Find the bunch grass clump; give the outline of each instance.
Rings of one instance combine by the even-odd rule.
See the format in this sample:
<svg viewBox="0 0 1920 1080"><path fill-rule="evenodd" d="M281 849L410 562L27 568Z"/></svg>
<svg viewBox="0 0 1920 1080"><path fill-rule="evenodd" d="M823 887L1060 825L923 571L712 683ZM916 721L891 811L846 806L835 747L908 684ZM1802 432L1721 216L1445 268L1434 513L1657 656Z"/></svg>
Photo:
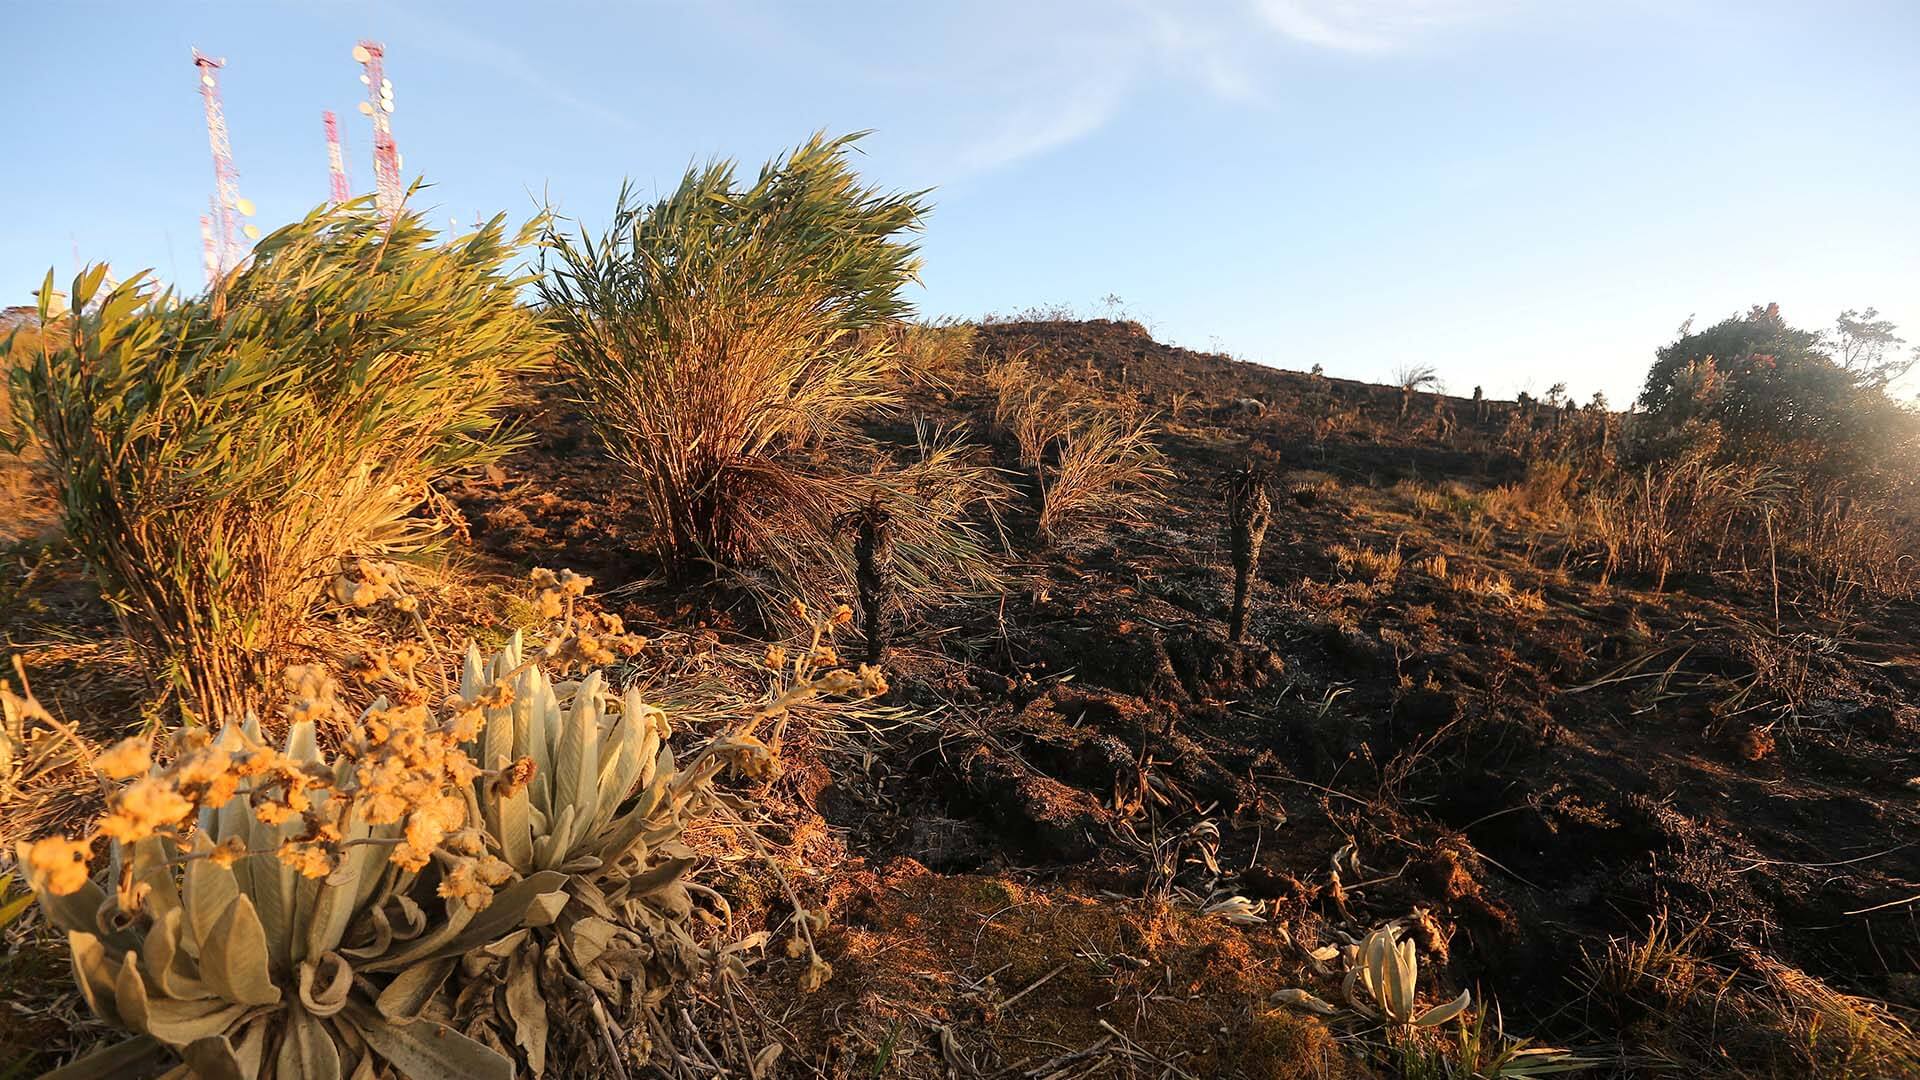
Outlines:
<svg viewBox="0 0 1920 1080"><path fill-rule="evenodd" d="M689 171L673 193L644 206L624 187L602 238L552 236L555 265L541 280L541 294L565 338L561 352L609 451L645 493L656 543L668 563L743 566L764 555L771 538L798 525L819 532L833 517L829 488L838 477L815 469L807 454L840 437L849 418L898 399L893 336L863 332L909 313L899 289L915 278L920 261L905 234L917 228L926 205L920 193L890 193L862 184L846 159L858 135L830 140L818 135L742 184L731 161Z"/></svg>
<svg viewBox="0 0 1920 1080"><path fill-rule="evenodd" d="M55 483L66 530L136 643L200 716L238 718L321 595L329 571L343 555L396 556L419 552L432 542L438 527L416 513L441 477L499 456L509 444L496 415L510 376L543 360L548 338L515 294L523 282L505 269L536 226L509 233L500 217L466 236L443 242L413 214L390 220L358 202L321 210L260 240L249 263L198 298L156 292L144 275L103 291L105 266L94 267L74 281L71 317L48 327L34 356L11 357L13 404Z"/></svg>
<svg viewBox="0 0 1920 1080"><path fill-rule="evenodd" d="M1024 357L1015 356L987 371L987 385L995 392L994 427L1013 442L1018 464L1033 475L1039 501L1036 529L1042 538L1052 542L1099 523L1137 522L1156 497L1156 483L1173 476L1155 440L1160 431L1154 417L1140 410L1135 401L1119 399L1074 378L1048 379L1038 374Z"/></svg>
<svg viewBox="0 0 1920 1080"><path fill-rule="evenodd" d="M951 392L968 376L978 327L972 323L946 319L935 320L905 320L887 325L871 332L888 336L891 340L899 373L906 382L937 391Z"/></svg>

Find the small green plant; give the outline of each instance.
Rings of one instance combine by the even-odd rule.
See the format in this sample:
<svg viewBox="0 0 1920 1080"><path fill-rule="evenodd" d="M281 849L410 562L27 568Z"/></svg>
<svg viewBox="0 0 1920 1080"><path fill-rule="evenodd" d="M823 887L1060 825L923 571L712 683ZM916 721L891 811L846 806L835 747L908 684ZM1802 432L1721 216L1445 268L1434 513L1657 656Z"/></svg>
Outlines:
<svg viewBox="0 0 1920 1080"><path fill-rule="evenodd" d="M885 682L874 668L824 670L832 650L821 651L825 625L816 629L813 647L794 658L790 684L680 763L670 749L668 715L645 701L637 687L615 696L597 669L566 692L556 688L539 665L548 655L526 651L519 634L489 660L470 644L461 680L461 700L482 704L484 718L465 750L500 773L517 761L529 762L532 780L523 786L476 779L473 792L483 826L518 875L558 874L554 904L531 933L500 952L505 1010L482 997L466 1018L496 1031L500 1044L517 1046L532 1076L561 1064L574 1076L579 1063L567 1059L594 1040L610 1016L633 1031L661 1030L663 991L728 961L733 946L703 943L693 901L697 893L730 917L724 899L690 879L698 857L679 840L688 823L708 810L709 785L723 769L766 780L777 771L775 729L794 705L826 695L871 696L885 691ZM573 634L591 652L601 640L625 634L617 623ZM553 1040L551 1032L592 1017L572 1040Z"/></svg>
<svg viewBox="0 0 1920 1080"><path fill-rule="evenodd" d="M1451 1002L1416 1012L1415 998L1418 969L1417 949L1413 941L1403 936L1398 924L1389 924L1371 932L1362 942L1342 989L1353 1008L1370 1017L1379 1016L1391 1024L1429 1028L1441 1025L1461 1014L1471 1003L1471 991L1464 991Z"/></svg>
<svg viewBox="0 0 1920 1080"><path fill-rule="evenodd" d="M1485 1009L1468 1021L1466 1014L1473 998L1468 990L1449 1002L1423 1009L1417 1003L1418 958L1416 945L1397 921L1377 928L1357 944L1326 946L1311 953L1317 966L1344 954L1348 967L1342 992L1350 1008L1363 1018L1384 1023L1387 1037L1384 1044L1353 1037L1369 1055L1409 1080L1516 1080L1581 1071L1596 1063L1565 1050L1531 1046L1528 1041L1509 1039L1497 1014L1490 1030ZM1290 988L1275 992L1274 1001L1325 1016L1339 1015L1340 1008L1304 989ZM1455 1025L1452 1039L1439 1036L1449 1022Z"/></svg>

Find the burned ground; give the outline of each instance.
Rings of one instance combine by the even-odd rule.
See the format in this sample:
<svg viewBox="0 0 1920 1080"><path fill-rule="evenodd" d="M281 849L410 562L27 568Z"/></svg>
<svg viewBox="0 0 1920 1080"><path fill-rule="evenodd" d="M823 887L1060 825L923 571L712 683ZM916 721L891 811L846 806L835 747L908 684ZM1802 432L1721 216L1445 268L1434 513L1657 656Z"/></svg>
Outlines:
<svg viewBox="0 0 1920 1080"><path fill-rule="evenodd" d="M786 960L770 960L757 990L800 1075L1336 1076L1367 1069L1316 1020L1269 1003L1282 986L1339 996L1305 954L1334 935L1413 916L1432 998L1467 988L1499 1003L1508 1029L1602 1058L1601 1072L1651 1076L1672 1068L1790 1077L1813 1059L1755 1017L1705 1018L1607 977L1609 940L1644 941L1656 925L1696 928L1691 945L1725 987L1790 971L1907 1014L1920 1005L1920 710L1920 608L1908 600L1862 604L1843 614L1774 606L1763 575L1607 581L1569 538L1566 510L1527 491L1528 459L1502 433L1556 416L1273 369L1161 345L1132 323L988 323L966 373L913 391L908 410L992 438L984 366L1013 355L1158 410L1175 479L1143 526L1099 529L1043 546L1023 519L1008 522L1010 588L999 601L938 606L903 629L887 664L901 725L788 744L786 775L761 792L771 844L807 872L800 891L833 920L820 945L838 974L818 995L797 995ZM452 494L468 531L461 572L480 578L534 565L577 568L632 625L749 647L770 633L738 596L663 580L641 544L640 504L558 391L527 399L527 448ZM85 601L55 552L44 568L8 570L10 643L53 689L63 648L111 648L111 619ZM1249 464L1270 476L1275 504L1243 645L1226 638L1233 575L1222 530L1221 482ZM1216 890L1266 902L1269 922L1250 928L1195 913ZM744 869L735 880L743 920L773 926L784 902ZM902 437L905 415L872 426L879 440ZM998 464L1017 474L1012 447L994 444Z"/></svg>

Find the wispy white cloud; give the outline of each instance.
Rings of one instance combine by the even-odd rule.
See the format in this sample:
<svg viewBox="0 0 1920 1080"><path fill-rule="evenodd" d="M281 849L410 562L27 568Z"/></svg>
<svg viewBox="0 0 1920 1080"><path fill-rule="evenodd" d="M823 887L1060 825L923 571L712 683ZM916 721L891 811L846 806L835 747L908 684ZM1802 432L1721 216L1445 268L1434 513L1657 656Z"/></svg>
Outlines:
<svg viewBox="0 0 1920 1080"><path fill-rule="evenodd" d="M630 132L638 126L624 113L570 90L543 72L545 68L514 47L489 39L446 20L396 7L390 17L429 31L423 38L427 47L490 69L497 75L517 83L530 92L545 98L556 106L590 117L610 126Z"/></svg>
<svg viewBox="0 0 1920 1080"><path fill-rule="evenodd" d="M1280 34L1304 44L1345 52L1384 53L1409 47L1432 33L1492 17L1508 6L1496 0L1255 0L1254 8L1262 21Z"/></svg>
<svg viewBox="0 0 1920 1080"><path fill-rule="evenodd" d="M994 74L982 81L994 89L976 96L972 120L952 143L950 166L971 174L1003 167L1065 146L1101 131L1150 78L1190 87L1221 100L1242 103L1262 101L1277 46L1285 42L1345 53L1386 54L1415 48L1440 34L1489 20L1511 9L1518 0L1132 0L1067 3L1039 15L1010 10L978 20L979 36L958 50ZM1004 26L1023 22L1020 35L1005 35Z"/></svg>
<svg viewBox="0 0 1920 1080"><path fill-rule="evenodd" d="M984 172L1067 145L1102 128L1116 112L1126 92L1124 82L1112 79L1097 79L1061 87L1046 98L1014 103L985 120L986 131L961 145L959 164L968 172Z"/></svg>

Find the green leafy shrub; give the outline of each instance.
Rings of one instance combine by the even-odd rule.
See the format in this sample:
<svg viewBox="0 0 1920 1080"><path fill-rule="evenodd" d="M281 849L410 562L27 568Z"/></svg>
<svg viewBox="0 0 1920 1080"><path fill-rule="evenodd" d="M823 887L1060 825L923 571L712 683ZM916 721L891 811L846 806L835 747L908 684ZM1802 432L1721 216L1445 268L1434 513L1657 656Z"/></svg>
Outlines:
<svg viewBox="0 0 1920 1080"><path fill-rule="evenodd" d="M543 359L548 340L515 294L523 282L503 270L535 226L510 237L500 218L460 240L442 243L412 214L391 222L357 203L321 210L260 240L251 262L204 297L157 296L141 276L102 293L105 267L94 267L73 283L74 316L48 331L45 348L19 359L11 381L14 402L55 483L65 526L136 642L202 714L236 717L322 592L326 575L342 554L391 555L419 551L436 528L415 514L437 479L500 454L507 444L495 416L508 376Z"/></svg>
<svg viewBox="0 0 1920 1080"><path fill-rule="evenodd" d="M1767 305L1696 332L1684 331L1678 339L1658 350L1639 400L1647 415L1639 434L1653 452L1687 424L1716 426L1727 436L1719 447L1723 457L1773 461L1789 456L1801 471L1852 475L1869 481L1877 474L1905 471L1893 458L1906 459L1916 432L1912 414L1887 396L1888 363L1869 348L1852 347L1865 355L1852 366L1835 359L1825 334L1789 326L1776 305Z"/></svg>
<svg viewBox="0 0 1920 1080"><path fill-rule="evenodd" d="M1618 569L1647 575L1661 588L1675 571L1739 575L1772 591L1775 603L1836 611L1866 598L1911 595L1917 585L1909 520L1920 494L1920 426L1913 412L1888 396L1887 386L1911 364L1887 353L1902 342L1874 311L1843 313L1836 336L1792 327L1773 304L1681 336L1659 350L1639 400L1647 414L1628 425L1617 457L1590 454L1580 482L1590 497L1590 526L1609 572Z"/></svg>

